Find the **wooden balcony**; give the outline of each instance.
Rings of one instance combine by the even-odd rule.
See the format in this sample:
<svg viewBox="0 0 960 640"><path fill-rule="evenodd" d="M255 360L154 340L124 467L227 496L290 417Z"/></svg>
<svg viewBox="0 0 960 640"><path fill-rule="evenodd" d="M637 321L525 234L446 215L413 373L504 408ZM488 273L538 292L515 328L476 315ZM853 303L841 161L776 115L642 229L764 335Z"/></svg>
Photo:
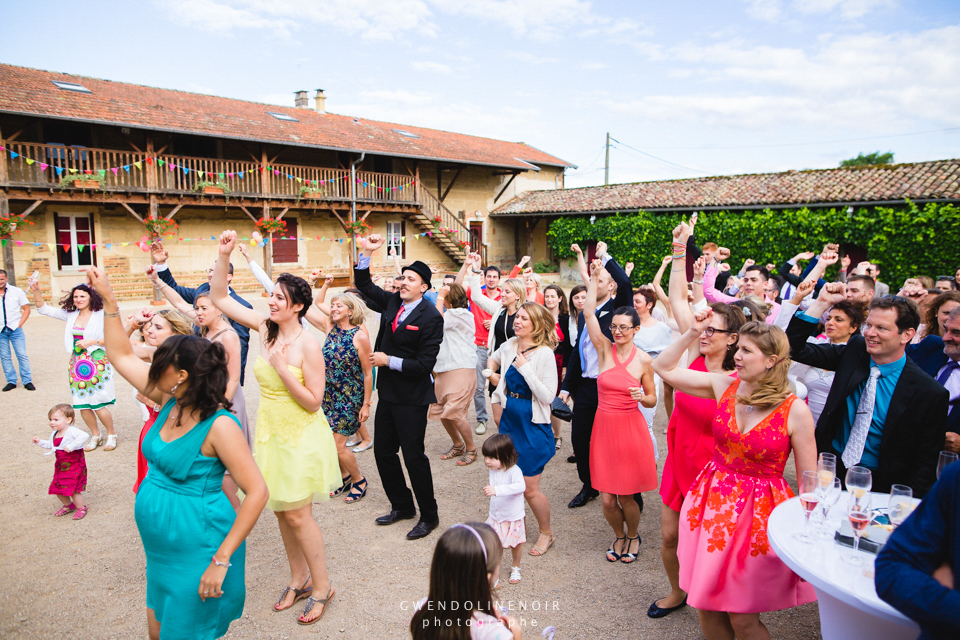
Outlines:
<svg viewBox="0 0 960 640"><path fill-rule="evenodd" d="M421 186L414 176L358 171L351 180L351 171L343 169L206 158L0 140L0 188L13 198L37 200L57 200L160 204L182 206L265 204L272 208L339 209L343 213L354 201L359 212L381 211L399 213L412 221L419 232L426 233L449 257L461 263L472 240L468 227L435 196ZM484 252L483 246L471 249Z"/></svg>

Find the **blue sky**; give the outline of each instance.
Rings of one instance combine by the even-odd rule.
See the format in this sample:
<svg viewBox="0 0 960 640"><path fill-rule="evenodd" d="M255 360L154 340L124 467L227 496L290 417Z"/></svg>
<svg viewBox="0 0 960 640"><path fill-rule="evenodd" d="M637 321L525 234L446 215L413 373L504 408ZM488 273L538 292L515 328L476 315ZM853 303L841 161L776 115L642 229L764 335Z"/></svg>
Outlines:
<svg viewBox="0 0 960 640"><path fill-rule="evenodd" d="M567 186L602 184L605 133L619 141L611 151L611 182L829 167L862 151L894 151L898 162L960 157L960 3L944 1L868 0L721 0L694 2L543 0L166 0L59 2L0 0L4 35L0 43L0 62L116 80L293 106L293 90L324 88L329 112L526 142L580 166L568 172Z"/></svg>

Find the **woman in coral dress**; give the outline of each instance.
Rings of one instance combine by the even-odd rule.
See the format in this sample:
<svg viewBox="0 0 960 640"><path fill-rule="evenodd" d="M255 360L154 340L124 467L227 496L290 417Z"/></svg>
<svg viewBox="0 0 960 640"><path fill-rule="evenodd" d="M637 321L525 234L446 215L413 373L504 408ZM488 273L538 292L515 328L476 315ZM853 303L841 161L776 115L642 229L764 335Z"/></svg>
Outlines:
<svg viewBox="0 0 960 640"><path fill-rule="evenodd" d="M794 495L782 475L792 448L798 476L817 467L813 419L808 407L790 392L787 374L790 366L788 340L780 327L752 321L741 327L735 362L739 380L726 375L664 367L659 358L654 364L656 372L679 391L700 397L719 399L713 426L715 452L684 501L680 516L678 555L680 564L680 587L688 593L688 602L699 609L701 627L707 640L768 639L770 634L759 619L759 613L793 607L816 600L813 588L782 563L768 543L767 522L772 509ZM697 314L688 333L700 333L710 325L712 309Z"/></svg>
<svg viewBox="0 0 960 640"><path fill-rule="evenodd" d="M596 259L589 284L584 314L586 329L598 355L599 373L597 382L599 403L592 431L589 462L593 487L601 493L604 516L614 531L615 540L605 554L608 561L630 563L635 561L641 543L638 531L641 510L635 499L635 494L656 489L658 481L654 451L645 420L638 407L638 400L646 406L656 406L656 396L651 357L632 344L641 320L633 307L618 308L608 317L614 342L610 342L603 333L596 314L598 278L603 265Z"/></svg>

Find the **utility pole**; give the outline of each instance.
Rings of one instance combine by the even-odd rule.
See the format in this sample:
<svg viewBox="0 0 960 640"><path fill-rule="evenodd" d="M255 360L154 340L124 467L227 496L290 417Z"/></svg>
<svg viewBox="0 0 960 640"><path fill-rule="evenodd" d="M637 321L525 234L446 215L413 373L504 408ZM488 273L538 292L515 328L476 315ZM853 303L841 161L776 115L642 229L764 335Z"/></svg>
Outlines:
<svg viewBox="0 0 960 640"><path fill-rule="evenodd" d="M605 179L604 184L609 186L609 179L610 157L609 150L610 152L610 135L607 131L606 138L606 148L605 171Z"/></svg>

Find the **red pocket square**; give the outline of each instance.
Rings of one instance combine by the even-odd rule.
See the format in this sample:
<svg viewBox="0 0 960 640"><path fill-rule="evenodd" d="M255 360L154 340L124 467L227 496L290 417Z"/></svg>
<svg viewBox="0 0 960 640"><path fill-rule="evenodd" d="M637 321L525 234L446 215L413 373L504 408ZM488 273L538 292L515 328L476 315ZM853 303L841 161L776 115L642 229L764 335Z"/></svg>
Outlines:
<svg viewBox="0 0 960 640"><path fill-rule="evenodd" d="M412 330L419 330L419 327L411 325L409 325L405 327L407 328L405 329Z"/></svg>

